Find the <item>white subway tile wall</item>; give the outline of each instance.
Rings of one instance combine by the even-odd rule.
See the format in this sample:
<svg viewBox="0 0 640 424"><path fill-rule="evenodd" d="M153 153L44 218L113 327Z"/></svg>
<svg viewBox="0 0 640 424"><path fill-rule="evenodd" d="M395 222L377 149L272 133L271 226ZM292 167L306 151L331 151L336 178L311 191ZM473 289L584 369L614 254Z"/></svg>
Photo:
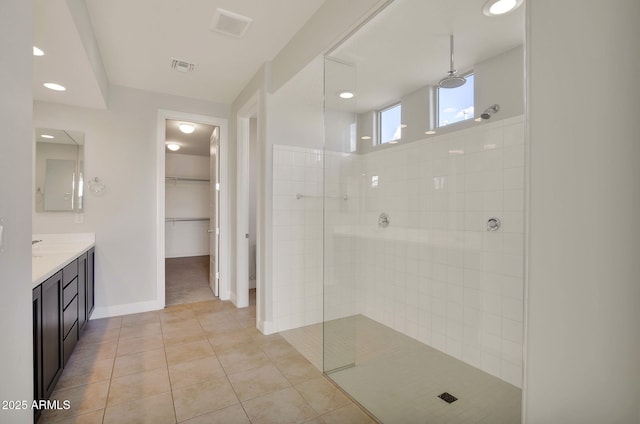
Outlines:
<svg viewBox="0 0 640 424"><path fill-rule="evenodd" d="M330 319L361 314L522 388L522 366L524 231L524 122L522 117L515 117L363 155L328 152L278 145L274 149L274 317L279 331L323 321L323 269L324 273L324 317ZM487 232L487 219L498 217L502 225L498 231ZM390 225L386 228L378 227L378 216L384 212L390 216ZM296 198L296 194L318 197ZM324 171L324 212L323 205L323 167Z"/></svg>

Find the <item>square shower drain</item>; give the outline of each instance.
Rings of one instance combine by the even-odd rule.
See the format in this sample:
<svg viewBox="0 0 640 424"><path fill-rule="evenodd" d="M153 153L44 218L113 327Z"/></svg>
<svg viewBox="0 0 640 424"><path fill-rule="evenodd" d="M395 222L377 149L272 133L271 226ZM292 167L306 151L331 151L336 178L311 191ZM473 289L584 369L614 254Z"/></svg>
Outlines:
<svg viewBox="0 0 640 424"><path fill-rule="evenodd" d="M444 392L437 397L440 398L449 404L454 402L459 399L449 393L448 392Z"/></svg>

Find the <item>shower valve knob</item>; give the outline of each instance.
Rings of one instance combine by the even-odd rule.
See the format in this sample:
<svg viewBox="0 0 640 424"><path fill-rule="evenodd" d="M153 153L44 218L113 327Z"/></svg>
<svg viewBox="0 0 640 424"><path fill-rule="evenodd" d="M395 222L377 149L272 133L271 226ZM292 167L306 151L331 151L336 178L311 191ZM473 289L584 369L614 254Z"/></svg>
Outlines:
<svg viewBox="0 0 640 424"><path fill-rule="evenodd" d="M499 218L492 217L494 218L490 218L487 222L487 231L497 231L501 226L501 222Z"/></svg>

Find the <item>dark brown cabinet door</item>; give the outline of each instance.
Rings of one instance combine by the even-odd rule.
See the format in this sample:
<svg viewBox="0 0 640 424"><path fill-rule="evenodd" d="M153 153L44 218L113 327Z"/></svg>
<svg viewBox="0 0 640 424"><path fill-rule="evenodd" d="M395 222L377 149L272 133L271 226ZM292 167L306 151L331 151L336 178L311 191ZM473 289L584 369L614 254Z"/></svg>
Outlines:
<svg viewBox="0 0 640 424"><path fill-rule="evenodd" d="M42 381L42 330L41 321L42 313L41 306L42 308L41 286L37 286L33 291L32 303L33 329L33 353L34 375L34 400L42 399L43 394Z"/></svg>
<svg viewBox="0 0 640 424"><path fill-rule="evenodd" d="M41 365L43 398L47 399L49 398L62 371L63 365L63 351L62 347L63 337L63 323L62 272L59 272L41 284L41 333L42 367Z"/></svg>
<svg viewBox="0 0 640 424"><path fill-rule="evenodd" d="M85 253L78 258L78 306L78 328L79 332L82 331L87 320L87 288L86 286L88 281L87 276L87 260L88 254Z"/></svg>
<svg viewBox="0 0 640 424"><path fill-rule="evenodd" d="M91 248L88 252L87 255L86 294L86 319L88 320L90 316L93 311L95 304L95 290L94 292L95 285L94 272L95 264L95 248Z"/></svg>

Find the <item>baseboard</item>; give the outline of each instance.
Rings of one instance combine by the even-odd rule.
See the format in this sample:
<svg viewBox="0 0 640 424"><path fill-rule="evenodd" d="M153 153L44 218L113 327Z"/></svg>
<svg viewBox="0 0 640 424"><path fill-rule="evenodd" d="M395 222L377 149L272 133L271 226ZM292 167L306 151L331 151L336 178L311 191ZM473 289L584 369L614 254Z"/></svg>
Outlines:
<svg viewBox="0 0 640 424"><path fill-rule="evenodd" d="M277 332L274 324L272 321L268 321L258 320L257 327L260 332L265 335L269 335Z"/></svg>
<svg viewBox="0 0 640 424"><path fill-rule="evenodd" d="M149 301L103 307L96 306L90 319L96 319L112 317L130 314L152 311L162 309L158 307L158 302L155 300Z"/></svg>

